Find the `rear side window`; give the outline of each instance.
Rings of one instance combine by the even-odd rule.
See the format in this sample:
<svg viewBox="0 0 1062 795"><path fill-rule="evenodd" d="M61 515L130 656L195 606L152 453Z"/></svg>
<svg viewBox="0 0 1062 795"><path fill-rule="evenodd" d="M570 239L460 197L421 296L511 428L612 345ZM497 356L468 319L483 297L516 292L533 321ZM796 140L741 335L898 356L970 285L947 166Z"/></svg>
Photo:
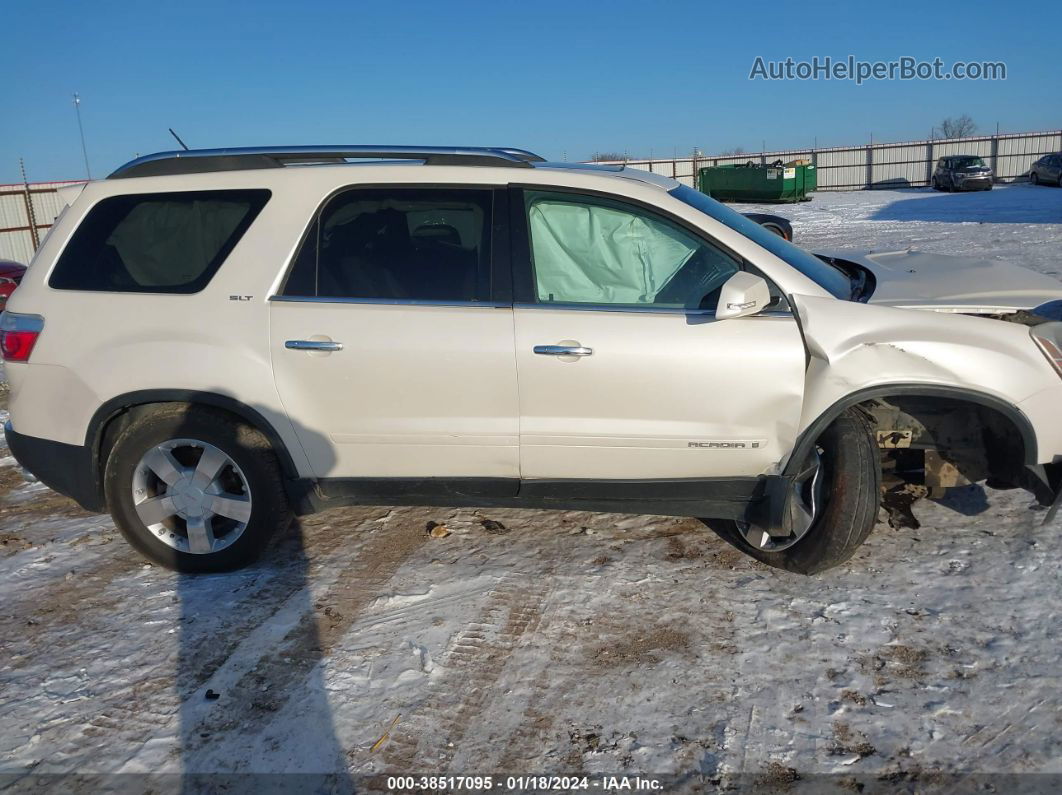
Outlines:
<svg viewBox="0 0 1062 795"><path fill-rule="evenodd" d="M93 207L78 228L60 257L48 284L54 288L71 290L189 294L198 292L206 286L270 197L269 190L220 190L210 191L125 195L104 199Z"/></svg>
<svg viewBox="0 0 1062 795"><path fill-rule="evenodd" d="M426 301L471 302L489 299L493 193L491 189L419 188L361 188L344 191L328 201L312 224L296 258L282 293L287 296L344 298L385 301Z"/></svg>

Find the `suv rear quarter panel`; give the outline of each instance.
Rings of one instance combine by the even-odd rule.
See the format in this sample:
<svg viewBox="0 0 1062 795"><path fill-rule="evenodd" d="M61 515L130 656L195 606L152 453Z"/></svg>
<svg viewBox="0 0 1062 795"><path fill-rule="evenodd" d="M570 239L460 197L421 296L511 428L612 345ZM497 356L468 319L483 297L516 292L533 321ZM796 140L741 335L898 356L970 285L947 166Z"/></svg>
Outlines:
<svg viewBox="0 0 1062 795"><path fill-rule="evenodd" d="M268 347L267 294L294 246L319 196L303 191L280 191L260 174L238 173L210 179L132 179L91 183L63 216L34 260L11 311L43 315L46 324L28 363L9 363L6 368L12 389L10 408L13 425L20 433L77 445L85 444L90 422L103 402L136 391L168 389L215 393L233 398L263 414L286 445L300 473L306 469L304 457L274 387ZM201 292L188 295L52 289L47 283L57 258L88 211L101 199L119 194L234 187L269 188L274 194L209 283Z"/></svg>

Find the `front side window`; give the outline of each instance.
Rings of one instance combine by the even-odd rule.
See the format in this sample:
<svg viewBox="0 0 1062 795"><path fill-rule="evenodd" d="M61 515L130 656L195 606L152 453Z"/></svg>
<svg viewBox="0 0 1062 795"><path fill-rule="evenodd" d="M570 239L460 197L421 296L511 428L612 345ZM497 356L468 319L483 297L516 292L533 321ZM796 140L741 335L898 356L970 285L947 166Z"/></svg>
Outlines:
<svg viewBox="0 0 1062 795"><path fill-rule="evenodd" d="M49 281L51 288L73 290L191 294L204 288L269 199L269 190L221 190L113 196L102 200L91 209L74 234L59 259Z"/></svg>
<svg viewBox="0 0 1062 795"><path fill-rule="evenodd" d="M836 297L847 300L852 297L852 279L848 274L770 231L761 225L701 192L684 185L680 185L668 192L674 197L739 233L782 260Z"/></svg>
<svg viewBox="0 0 1062 795"><path fill-rule="evenodd" d="M559 192L524 190L524 196L531 247L535 297L538 303L609 305L672 308L714 308L719 289L740 267L739 260L668 220L633 206L611 200Z"/></svg>
<svg viewBox="0 0 1062 795"><path fill-rule="evenodd" d="M300 249L283 290L286 296L325 297L391 301L446 301L465 302L489 300L490 287L492 192L486 189L439 188L366 188L346 190L330 200L316 217Z"/></svg>

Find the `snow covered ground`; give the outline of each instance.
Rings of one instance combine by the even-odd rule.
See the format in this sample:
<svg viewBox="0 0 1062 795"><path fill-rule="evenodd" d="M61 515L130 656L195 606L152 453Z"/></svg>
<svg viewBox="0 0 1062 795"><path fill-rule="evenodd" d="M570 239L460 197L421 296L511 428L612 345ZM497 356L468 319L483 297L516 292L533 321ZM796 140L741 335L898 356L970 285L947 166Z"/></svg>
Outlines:
<svg viewBox="0 0 1062 795"><path fill-rule="evenodd" d="M186 578L146 564L127 546L107 516L90 515L39 485L24 483L5 446L0 449L0 780L28 788L129 785L175 789L178 773L327 773L332 779L194 779L192 787L350 789L379 773L647 774L688 792L710 786L837 791L993 787L1015 791L1050 791L1062 782L1059 524L1041 527L1043 513L1024 492L970 488L943 503L916 504L921 530L897 530L881 523L851 563L811 579L769 569L739 554L697 520L529 511L365 508L336 510L305 519L248 571ZM918 190L817 194L810 204L758 208L792 217L798 242L808 247L914 248L995 256L1061 275L1062 191L1021 185L961 196ZM425 532L428 521L445 524L451 534L436 539Z"/></svg>

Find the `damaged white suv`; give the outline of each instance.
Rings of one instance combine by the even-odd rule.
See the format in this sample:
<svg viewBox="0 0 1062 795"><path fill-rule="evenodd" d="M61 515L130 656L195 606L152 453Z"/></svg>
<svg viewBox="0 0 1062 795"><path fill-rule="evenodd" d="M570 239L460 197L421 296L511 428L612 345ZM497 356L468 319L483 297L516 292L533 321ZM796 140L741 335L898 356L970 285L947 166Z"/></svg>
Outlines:
<svg viewBox="0 0 1062 795"><path fill-rule="evenodd" d="M150 559L183 571L215 571L246 564L298 513L351 503L558 508L707 517L747 553L769 564L809 574L846 560L876 521L883 479L927 492L979 480L1029 489L1046 505L1058 506L1062 440L1062 282L1017 267L912 253L812 255L687 186L637 169L547 163L524 150L391 147L300 147L162 153L130 162L106 179L75 190L0 321L11 396L7 441L17 460L51 487L91 510L109 510L127 539Z"/></svg>

